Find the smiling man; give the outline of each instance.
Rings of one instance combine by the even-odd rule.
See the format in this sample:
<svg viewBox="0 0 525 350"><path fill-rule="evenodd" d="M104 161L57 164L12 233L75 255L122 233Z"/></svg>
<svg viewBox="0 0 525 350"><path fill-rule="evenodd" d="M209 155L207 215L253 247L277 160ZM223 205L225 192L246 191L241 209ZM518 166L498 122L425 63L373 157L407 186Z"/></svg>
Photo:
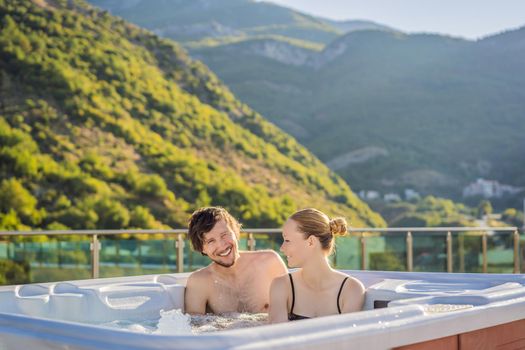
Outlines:
<svg viewBox="0 0 525 350"><path fill-rule="evenodd" d="M240 224L224 209L220 207L206 207L198 210L192 214L189 223L189 237L195 250L209 257L212 261L210 265L191 274L187 282L185 294L185 312L192 314L242 312L257 313L268 312L270 286L274 278L286 274L287 270L282 260L276 252L270 250L260 251L239 251L238 246L240 231Z"/></svg>

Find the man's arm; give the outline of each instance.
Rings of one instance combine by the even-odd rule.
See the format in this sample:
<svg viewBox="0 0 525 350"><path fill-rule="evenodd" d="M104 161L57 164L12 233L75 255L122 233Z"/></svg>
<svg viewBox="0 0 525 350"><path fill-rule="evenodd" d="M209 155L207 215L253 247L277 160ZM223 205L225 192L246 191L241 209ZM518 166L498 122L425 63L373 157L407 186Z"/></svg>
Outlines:
<svg viewBox="0 0 525 350"><path fill-rule="evenodd" d="M287 276L286 275L274 279L271 285L270 290L269 320L269 323L273 323L288 322L288 305L287 307L288 292L287 288L288 284L286 284L287 280Z"/></svg>
<svg viewBox="0 0 525 350"><path fill-rule="evenodd" d="M193 272L189 277L186 285L185 292L185 312L191 314L206 314L207 295L207 291L206 280L199 272Z"/></svg>

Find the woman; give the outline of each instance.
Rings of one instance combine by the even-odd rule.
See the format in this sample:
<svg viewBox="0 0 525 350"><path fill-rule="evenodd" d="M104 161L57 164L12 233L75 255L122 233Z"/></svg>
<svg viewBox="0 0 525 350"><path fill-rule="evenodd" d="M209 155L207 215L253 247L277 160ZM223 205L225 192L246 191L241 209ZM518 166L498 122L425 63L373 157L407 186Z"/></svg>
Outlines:
<svg viewBox="0 0 525 350"><path fill-rule="evenodd" d="M361 282L354 278L331 268L328 261L328 256L333 252L335 236L347 234L347 225L344 218L335 218L330 220L328 216L316 209L310 208L298 211L288 218L283 227L283 243L280 250L286 255L289 268L300 268L292 273L276 278L272 283L270 291L270 304L269 319L270 323L282 322L352 312L361 310L364 300L365 289Z"/></svg>

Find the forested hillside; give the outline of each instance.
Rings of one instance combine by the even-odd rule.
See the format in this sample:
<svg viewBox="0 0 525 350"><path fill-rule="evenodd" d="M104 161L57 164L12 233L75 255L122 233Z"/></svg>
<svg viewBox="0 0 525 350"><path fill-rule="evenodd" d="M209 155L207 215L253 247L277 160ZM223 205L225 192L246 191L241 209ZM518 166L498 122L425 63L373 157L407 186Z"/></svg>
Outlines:
<svg viewBox="0 0 525 350"><path fill-rule="evenodd" d="M0 0L0 215L0 229L44 228L56 229L184 227L189 215L195 208L206 205L221 205L226 207L247 226L276 227L294 210L300 207L315 206L330 213L348 216L353 225L384 225L384 221L353 194L348 185L293 139L237 100L221 82L201 63L191 59L176 43L159 37L80 1L30 1Z"/></svg>

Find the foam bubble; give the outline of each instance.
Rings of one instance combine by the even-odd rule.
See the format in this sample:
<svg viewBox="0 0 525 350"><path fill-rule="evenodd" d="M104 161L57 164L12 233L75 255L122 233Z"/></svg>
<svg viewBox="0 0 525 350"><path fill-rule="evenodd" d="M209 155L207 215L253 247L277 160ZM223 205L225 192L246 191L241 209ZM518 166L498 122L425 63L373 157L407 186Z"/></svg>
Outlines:
<svg viewBox="0 0 525 350"><path fill-rule="evenodd" d="M161 310L159 315L161 316L157 325L157 328L154 332L154 334L173 335L192 335L192 330L190 324L190 316L184 313L179 309L175 309L167 311Z"/></svg>

